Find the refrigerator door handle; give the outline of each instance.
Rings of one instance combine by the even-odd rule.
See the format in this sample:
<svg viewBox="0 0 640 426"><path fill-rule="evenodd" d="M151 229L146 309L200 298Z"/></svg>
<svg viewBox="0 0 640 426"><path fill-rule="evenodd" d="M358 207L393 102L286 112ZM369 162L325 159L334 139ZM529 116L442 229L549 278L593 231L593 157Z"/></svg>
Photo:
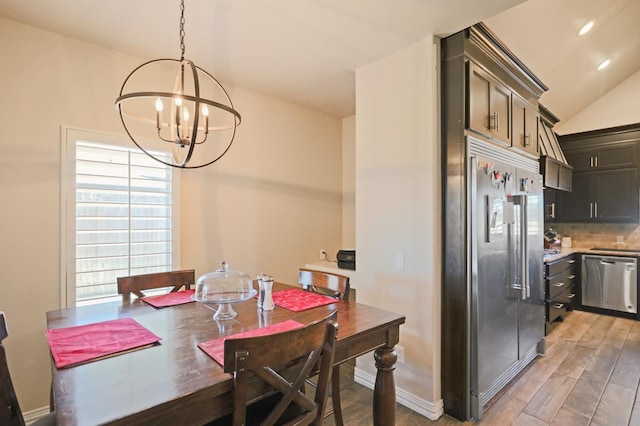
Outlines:
<svg viewBox="0 0 640 426"><path fill-rule="evenodd" d="M521 296L522 300L526 300L530 294L530 286L528 274L529 267L527 254L528 252L527 229L527 195L516 195L514 199L515 204L519 206L518 210L519 218L519 229L515 232L519 233L520 266L521 282Z"/></svg>

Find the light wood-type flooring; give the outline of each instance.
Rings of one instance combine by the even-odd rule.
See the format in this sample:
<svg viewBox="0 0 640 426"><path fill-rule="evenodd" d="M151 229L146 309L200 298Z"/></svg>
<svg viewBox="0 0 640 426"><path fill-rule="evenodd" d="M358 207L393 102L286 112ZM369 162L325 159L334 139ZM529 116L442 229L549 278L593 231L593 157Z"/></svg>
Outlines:
<svg viewBox="0 0 640 426"><path fill-rule="evenodd" d="M396 415L396 425L496 425L543 426L604 425L609 426L640 425L640 396L637 391L640 380L640 322L579 311L575 311L547 337L546 355L538 358L489 403L482 420L474 423L461 422L446 415L434 422L398 404ZM352 367L345 365L341 368L341 387L344 421L345 425L372 425L371 403L373 395L372 391L354 382ZM334 426L333 418L329 417L324 424Z"/></svg>

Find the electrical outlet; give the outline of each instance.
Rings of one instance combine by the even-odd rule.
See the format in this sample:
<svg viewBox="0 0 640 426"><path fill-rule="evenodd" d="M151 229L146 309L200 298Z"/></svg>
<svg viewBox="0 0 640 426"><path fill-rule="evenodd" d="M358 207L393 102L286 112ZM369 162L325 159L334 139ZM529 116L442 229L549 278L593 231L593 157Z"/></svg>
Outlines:
<svg viewBox="0 0 640 426"><path fill-rule="evenodd" d="M320 252L320 259L322 260L326 260L327 258L327 253L325 249L321 249Z"/></svg>
<svg viewBox="0 0 640 426"><path fill-rule="evenodd" d="M403 346L397 345L396 344L395 348L397 355L397 362L401 363L405 363L405 350Z"/></svg>

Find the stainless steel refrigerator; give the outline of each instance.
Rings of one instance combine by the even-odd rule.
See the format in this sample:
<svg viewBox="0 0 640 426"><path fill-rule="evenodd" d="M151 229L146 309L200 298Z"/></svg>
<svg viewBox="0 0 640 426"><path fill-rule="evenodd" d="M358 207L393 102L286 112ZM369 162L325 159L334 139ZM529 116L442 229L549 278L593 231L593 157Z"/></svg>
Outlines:
<svg viewBox="0 0 640 426"><path fill-rule="evenodd" d="M545 318L543 276L543 188L537 162L512 152L469 137L468 142L468 206L470 282L469 289L469 362L470 409L472 417L482 418L483 406L544 349L544 324Z"/></svg>

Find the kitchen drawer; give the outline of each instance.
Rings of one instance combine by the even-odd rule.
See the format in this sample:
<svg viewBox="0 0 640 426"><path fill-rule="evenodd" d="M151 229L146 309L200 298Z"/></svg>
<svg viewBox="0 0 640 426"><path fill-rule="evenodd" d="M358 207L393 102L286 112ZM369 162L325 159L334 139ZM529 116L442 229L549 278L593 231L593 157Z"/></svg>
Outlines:
<svg viewBox="0 0 640 426"><path fill-rule="evenodd" d="M572 304L575 299L575 286L572 285L563 292L560 296L553 300L547 301L547 322L553 322L560 318L564 318L567 312L572 310Z"/></svg>
<svg viewBox="0 0 640 426"><path fill-rule="evenodd" d="M548 314L547 319L550 323L554 322L560 318L564 318L566 315L567 309L565 304L559 303L550 302L547 307Z"/></svg>
<svg viewBox="0 0 640 426"><path fill-rule="evenodd" d="M545 279L546 295L547 300L552 300L574 285L576 278L576 268L572 263L569 268L564 270L557 275L548 277Z"/></svg>
<svg viewBox="0 0 640 426"><path fill-rule="evenodd" d="M569 256L559 259L555 261L546 263L545 267L546 277L552 277L560 273L569 268L574 268L576 260L574 255L569 255Z"/></svg>

